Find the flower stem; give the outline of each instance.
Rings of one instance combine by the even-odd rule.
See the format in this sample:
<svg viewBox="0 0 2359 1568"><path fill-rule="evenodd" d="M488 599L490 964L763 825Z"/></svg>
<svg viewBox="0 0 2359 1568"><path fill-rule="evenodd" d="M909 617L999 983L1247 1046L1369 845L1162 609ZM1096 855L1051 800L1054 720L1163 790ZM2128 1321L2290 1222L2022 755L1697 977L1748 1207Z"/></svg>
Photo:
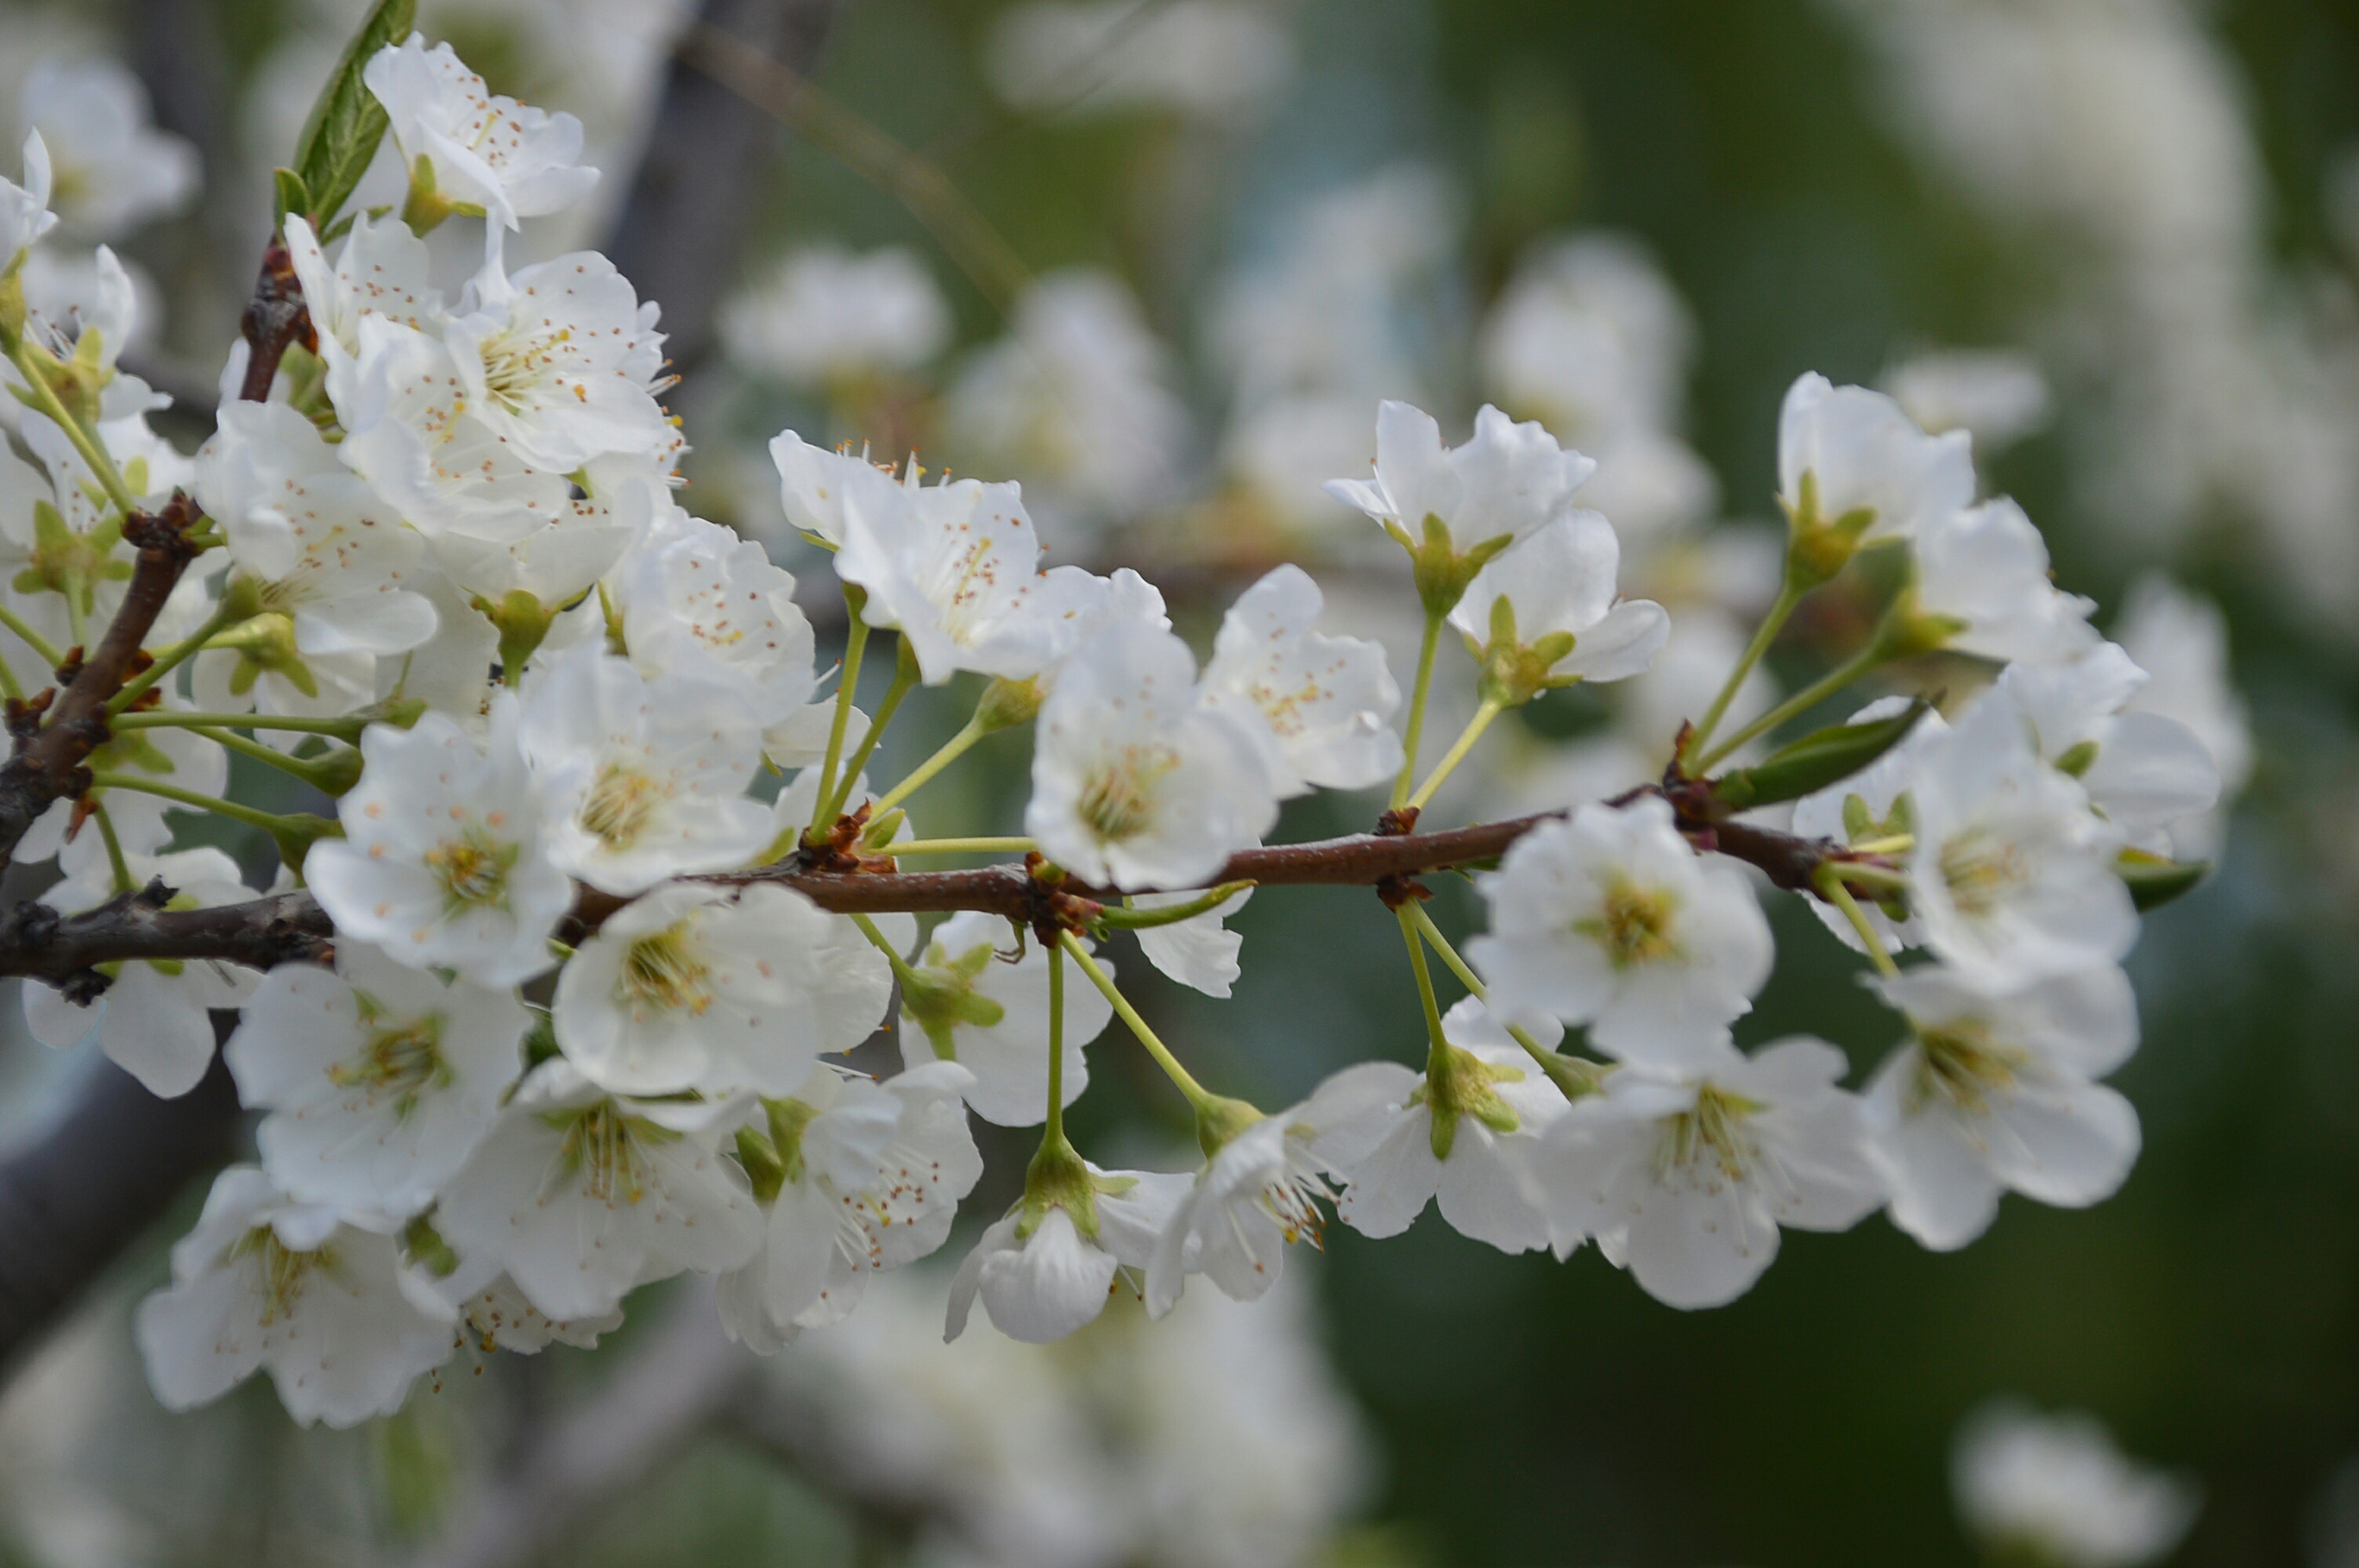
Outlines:
<svg viewBox="0 0 2359 1568"><path fill-rule="evenodd" d="M840 762L868 631L860 612L865 602L865 590L847 583L843 589L850 616L846 648L840 675L836 706L814 803L814 814L807 831L815 838L831 818L825 815L827 803L833 795L837 769Z"/></svg>
<svg viewBox="0 0 2359 1568"><path fill-rule="evenodd" d="M15 612L4 605L0 605L0 623L27 643L34 652L52 670L62 662L61 652Z"/></svg>
<svg viewBox="0 0 2359 1568"><path fill-rule="evenodd" d="M1408 808L1421 811L1503 709L1497 701L1485 700L1479 707L1449 751L1406 803Z"/></svg>
<svg viewBox="0 0 2359 1568"><path fill-rule="evenodd" d="M118 837L103 802L92 801L92 816L107 854L116 893L126 893L134 891L136 886Z"/></svg>
<svg viewBox="0 0 2359 1568"><path fill-rule="evenodd" d="M100 771L92 773L92 788L120 789L153 795L193 809L213 813L275 834L284 827L282 817L247 806L125 773Z"/></svg>
<svg viewBox="0 0 2359 1568"><path fill-rule="evenodd" d="M5 657L0 657L0 695L11 700L21 700L25 694L22 687Z"/></svg>
<svg viewBox="0 0 2359 1568"><path fill-rule="evenodd" d="M1114 985L1114 981L1082 946L1071 932L1060 932L1059 947L1069 956L1106 999L1129 1029L1195 1109L1201 1111L1217 1099L1186 1071Z"/></svg>
<svg viewBox="0 0 2359 1568"><path fill-rule="evenodd" d="M1831 861L1821 867L1814 879L1821 892L1840 909L1863 942L1870 958L1878 972L1886 978L1897 978L1900 971L1884 946L1881 937L1843 881L1843 871L1837 862Z"/></svg>
<svg viewBox="0 0 2359 1568"><path fill-rule="evenodd" d="M1430 1039L1427 1071L1430 1081L1439 1082L1448 1067L1448 1046L1420 935L1410 905L1404 905L1397 913L1418 988Z"/></svg>
<svg viewBox="0 0 2359 1568"><path fill-rule="evenodd" d="M842 813L856 782L898 707L918 682L919 673L908 640L903 636L898 641L895 676L862 741L843 766L829 801L822 809L821 821L832 823Z"/></svg>
<svg viewBox="0 0 2359 1568"><path fill-rule="evenodd" d="M190 727L190 732L321 790L332 794L321 769L315 762L289 756L255 740L228 730L210 727Z"/></svg>
<svg viewBox="0 0 2359 1568"><path fill-rule="evenodd" d="M1407 804L1414 776L1443 615L1429 610L1427 613L1410 707L1404 732L1404 762L1391 795L1390 806L1397 809Z"/></svg>
<svg viewBox="0 0 2359 1568"><path fill-rule="evenodd" d="M1028 853L1038 847L1032 838L1019 837L980 837L976 838L913 840L882 846L879 852L893 856L1006 853Z"/></svg>
<svg viewBox="0 0 2359 1568"><path fill-rule="evenodd" d="M880 816L899 805L991 731L983 727L978 718L971 718L965 726L940 749L876 801L875 811Z"/></svg>
<svg viewBox="0 0 2359 1568"><path fill-rule="evenodd" d="M1806 688L1756 718L1703 756L1690 771L1703 774L1752 739L1771 730L1853 684L1882 661L1882 653L1876 643L1873 643Z"/></svg>
<svg viewBox="0 0 2359 1568"><path fill-rule="evenodd" d="M1596 1065L1542 1046L1529 1033L1518 1025L1508 1023L1503 1025L1512 1039L1526 1052L1571 1100L1596 1091ZM1426 943L1477 1000L1488 1004L1487 988L1446 939L1420 904L1413 903L1404 912L1410 914Z"/></svg>
<svg viewBox="0 0 2359 1568"><path fill-rule="evenodd" d="M1790 581L1782 581L1778 595L1706 712L1689 735L1679 757L1682 763L1706 745L1744 684L1771 645L1798 604L1804 591Z"/></svg>
<svg viewBox="0 0 2359 1568"><path fill-rule="evenodd" d="M195 633L156 655L149 667L124 685L107 705L109 717L121 713L191 655L203 648L214 635L224 630L238 618L236 611L226 605L217 610Z"/></svg>
<svg viewBox="0 0 2359 1568"><path fill-rule="evenodd" d="M355 742L364 725L351 718L315 718L228 712L190 712L158 708L113 717L108 723L114 730L159 728L263 730L313 734Z"/></svg>
<svg viewBox="0 0 2359 1568"><path fill-rule="evenodd" d="M854 912L848 916L856 926L886 958L894 973L906 989L919 979L913 968L884 935L868 914Z"/></svg>
<svg viewBox="0 0 2359 1568"><path fill-rule="evenodd" d="M96 438L66 407L32 358L32 346L20 339L12 357L30 389L33 407L60 427L109 498L126 518L141 510L139 501L130 492L114 461Z"/></svg>
<svg viewBox="0 0 2359 1568"><path fill-rule="evenodd" d="M1049 1054L1046 1120L1043 1140L1063 1143L1061 1087L1064 1020L1064 952L1061 943L1049 951Z"/></svg>

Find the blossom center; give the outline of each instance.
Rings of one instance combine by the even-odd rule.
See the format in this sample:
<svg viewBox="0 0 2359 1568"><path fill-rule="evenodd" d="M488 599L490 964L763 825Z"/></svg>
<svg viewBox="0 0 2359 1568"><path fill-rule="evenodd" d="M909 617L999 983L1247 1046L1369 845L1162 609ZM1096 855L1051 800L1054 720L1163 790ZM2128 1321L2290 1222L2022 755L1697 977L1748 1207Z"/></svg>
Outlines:
<svg viewBox="0 0 2359 1568"><path fill-rule="evenodd" d="M2006 1092L2014 1084L2017 1071L2027 1060L2026 1053L1997 1044L1981 1021L1968 1019L1919 1031L1919 1054L1912 1084L1912 1109L1939 1098L1971 1114L1987 1114L1990 1097Z"/></svg>
<svg viewBox="0 0 2359 1568"><path fill-rule="evenodd" d="M1668 889L1642 887L1627 878L1617 876L1606 885L1597 915L1576 922L1573 929L1599 944L1616 970L1677 957L1680 954L1676 933L1677 899Z"/></svg>
<svg viewBox="0 0 2359 1568"><path fill-rule="evenodd" d="M480 828L470 827L458 838L445 840L425 852L424 866L442 892L447 908L453 914L478 907L506 907L508 895L508 875L521 854L518 846L495 840Z"/></svg>
<svg viewBox="0 0 2359 1568"><path fill-rule="evenodd" d="M231 1260L254 1259L265 1298L263 1325L267 1326L289 1316L299 1301L310 1272L333 1261L327 1248L301 1252L286 1247L270 1226L264 1225L251 1228L230 1248Z"/></svg>
<svg viewBox="0 0 2359 1568"><path fill-rule="evenodd" d="M1746 1124L1764 1107L1711 1083L1701 1086L1693 1108L1661 1119L1661 1134L1657 1152L1657 1178L1668 1185L1673 1176L1681 1176L1708 1191L1745 1182L1763 1152Z"/></svg>
<svg viewBox="0 0 2359 1568"><path fill-rule="evenodd" d="M543 335L501 330L484 338L481 348L486 395L513 414L523 411L550 377L557 360L555 349L571 339L569 328Z"/></svg>
<svg viewBox="0 0 2359 1568"><path fill-rule="evenodd" d="M679 1136L643 1119L625 1115L611 1101L603 1101L571 1115L566 1123L560 1153L560 1170L564 1175L580 1177L587 1195L612 1207L617 1203L636 1206L654 1186L654 1169L645 1145Z"/></svg>
<svg viewBox="0 0 2359 1568"><path fill-rule="evenodd" d="M617 991L633 1005L702 1016L714 999L710 968L697 955L684 922L631 941L618 970Z"/></svg>
<svg viewBox="0 0 2359 1568"><path fill-rule="evenodd" d="M368 1033L361 1053L329 1068L329 1077L340 1087L363 1089L371 1098L388 1096L397 1120L410 1116L428 1090L446 1087L453 1077L439 1049L442 1019L437 1015L375 1027L380 1011L371 998L359 998L362 1021Z"/></svg>
<svg viewBox="0 0 2359 1568"><path fill-rule="evenodd" d="M581 826L613 849L627 849L644 829L669 792L650 775L609 763L588 794L580 816Z"/></svg>
<svg viewBox="0 0 2359 1568"><path fill-rule="evenodd" d="M1939 869L1957 910L1968 917L1979 918L1994 913L2013 891L2027 881L2027 869L2019 848L1984 830L1972 830L1944 841L1939 859Z"/></svg>
<svg viewBox="0 0 2359 1568"><path fill-rule="evenodd" d="M1156 788L1163 777L1178 767L1179 758L1169 747L1129 745L1102 763L1091 775L1079 801L1079 814L1103 842L1121 842L1140 835L1153 824L1158 809Z"/></svg>

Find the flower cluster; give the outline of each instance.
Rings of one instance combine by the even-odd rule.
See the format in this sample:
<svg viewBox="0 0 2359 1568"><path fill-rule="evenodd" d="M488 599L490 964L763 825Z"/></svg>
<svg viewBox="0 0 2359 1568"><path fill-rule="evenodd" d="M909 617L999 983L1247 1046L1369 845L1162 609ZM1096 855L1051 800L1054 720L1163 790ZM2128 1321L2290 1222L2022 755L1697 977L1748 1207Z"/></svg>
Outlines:
<svg viewBox="0 0 2359 1568"><path fill-rule="evenodd" d="M225 854L175 847L169 811L212 811L261 829L333 935L332 959L269 968L137 951L24 995L43 1040L99 1044L158 1095L187 1092L214 1054L207 1008L241 1010L223 1055L258 1125L256 1162L224 1173L136 1326L158 1397L186 1407L267 1368L291 1413L342 1425L388 1411L449 1357L595 1341L637 1286L689 1271L715 1276L730 1336L764 1351L856 1312L872 1278L941 1249L984 1167L969 1119L1043 1130L1016 1201L984 1225L948 1290L952 1337L978 1303L1005 1336L1047 1342L1091 1323L1124 1278L1159 1318L1198 1274L1234 1299L1257 1299L1331 1218L1387 1237L1434 1204L1450 1226L1507 1251L1597 1249L1676 1306L1725 1303L1759 1277L1787 1226L1837 1230L1880 1208L1930 1248L1958 1247L1990 1224L2002 1191L2076 1206L2114 1191L2137 1151L2136 1113L2100 1080L2135 1048L2134 906L2192 882L2170 848L2214 807L2221 769L2192 729L2135 700L2146 674L2050 581L2039 532L2011 501L1979 502L1966 436L1927 436L1885 395L1802 377L1780 416L1784 584L1750 647L1645 787L1527 820L1427 835L1419 819L1495 719L1567 687L1639 676L1670 643L1670 611L1622 592L1622 534L1582 496L1594 462L1487 406L1462 446L1407 404L1378 410L1375 473L1329 486L1404 549L1425 633L1408 701L1377 644L1321 632L1319 584L1282 565L1238 594L1201 663L1144 578L1053 565L1016 485L894 469L782 432L770 446L785 516L829 559L848 614L842 664L824 669L793 578L754 544L683 509L658 308L595 252L510 268L505 236L591 191L579 124L494 94L451 52L410 37L357 61L349 87L380 105L410 183L400 211L352 215L294 178L280 235L304 324L232 352L216 433L186 462L147 429L155 397L114 364L131 310L49 314L18 279L51 222L52 173L38 135L0 197L1 314L27 460L0 453L0 683L18 700L125 625L146 653L104 702L86 765L14 852L60 864L53 910L213 909L249 898ZM1398 918L1423 1008L1421 1062L1364 1061L1274 1113L1203 1087L1123 994L1104 946L1124 932L1173 980L1226 997L1243 945L1224 925L1259 880L1374 885ZM1803 1037L1743 1052L1732 1036L1775 962L1754 871L1802 897L1869 961L1908 1037L1859 1095L1835 1046ZM1193 1173L1100 1167L1064 1131L1092 1044L1117 1018L1189 1102L1205 1160ZM1883 580L1887 600L1867 642L1823 680L1763 712L1734 705L1795 606L1836 579ZM985 735L1028 723L1034 742L1021 838L926 840L907 804ZM1936 652L1995 673L1945 718L1902 696L1779 749L1778 730L1871 674L1897 684ZM963 676L982 691L965 728L889 787L867 776L904 698ZM1266 849L1287 799L1390 786L1377 835ZM1497 860L1480 883L1490 925L1460 954L1424 909L1417 872ZM761 322L781 373L825 378L860 357L782 303ZM1472 658L1473 717L1419 773L1446 629ZM225 799L230 751L332 796L332 819ZM421 236L449 221L482 221L481 265L449 287ZM1000 849L1027 860L961 881L903 869L927 857ZM193 562L160 605L134 591L171 529ZM891 674L871 715L853 707L872 641L893 633ZM879 1080L841 1058L891 1026L903 1065ZM1468 992L1444 1010L1430 957Z"/></svg>

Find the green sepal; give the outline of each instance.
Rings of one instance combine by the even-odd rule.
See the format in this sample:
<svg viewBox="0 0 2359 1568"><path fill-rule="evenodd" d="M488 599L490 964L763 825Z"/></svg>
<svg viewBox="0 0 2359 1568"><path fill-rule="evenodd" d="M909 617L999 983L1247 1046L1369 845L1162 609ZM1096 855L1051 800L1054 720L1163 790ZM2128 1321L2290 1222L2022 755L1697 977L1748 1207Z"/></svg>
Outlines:
<svg viewBox="0 0 2359 1568"><path fill-rule="evenodd" d="M291 813L276 816L267 831L277 848L282 862L300 883L309 849L321 839L344 837L344 831L339 820L307 813Z"/></svg>
<svg viewBox="0 0 2359 1568"><path fill-rule="evenodd" d="M1873 722L1835 725L1810 733L1781 748L1757 765L1730 771L1711 782L1714 799L1732 812L1799 798L1832 785L1869 766L1906 738L1932 704L1919 697L1900 713Z"/></svg>
<svg viewBox="0 0 2359 1568"><path fill-rule="evenodd" d="M367 64L384 48L400 43L413 29L417 0L379 0L346 48L317 99L298 142L292 173L300 185L303 213L316 228L333 219L351 197L374 157L389 124L387 113L362 80ZM282 184L280 199L283 205L288 193Z"/></svg>
<svg viewBox="0 0 2359 1568"><path fill-rule="evenodd" d="M410 1219L403 1227L399 1238L401 1251L408 1260L437 1279L447 1278L457 1270L459 1260L454 1251L440 1235L428 1215L420 1214Z"/></svg>
<svg viewBox="0 0 2359 1568"><path fill-rule="evenodd" d="M743 1127L734 1134L738 1161L745 1170L756 1202L766 1208L773 1205L786 1180L785 1165L772 1141L752 1127Z"/></svg>
<svg viewBox="0 0 2359 1568"><path fill-rule="evenodd" d="M2114 870L2127 887L2135 905L2141 913L2158 908L2189 892L2208 877L2213 866L2208 860L2176 861L2141 850L2124 850L2114 862Z"/></svg>
<svg viewBox="0 0 2359 1568"><path fill-rule="evenodd" d="M283 231L286 218L290 214L308 217L310 211L310 198L302 176L294 169L281 167L273 171L274 204L273 231Z"/></svg>

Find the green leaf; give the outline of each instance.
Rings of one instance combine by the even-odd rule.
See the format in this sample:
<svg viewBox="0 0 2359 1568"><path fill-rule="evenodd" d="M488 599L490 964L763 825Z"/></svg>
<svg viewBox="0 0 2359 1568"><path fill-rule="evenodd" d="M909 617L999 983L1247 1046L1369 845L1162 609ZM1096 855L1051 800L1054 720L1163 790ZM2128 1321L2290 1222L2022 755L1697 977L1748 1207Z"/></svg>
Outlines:
<svg viewBox="0 0 2359 1568"><path fill-rule="evenodd" d="M386 111L362 81L367 62L382 49L405 39L413 28L416 0L379 0L342 56L316 102L298 144L294 170L309 198L303 211L316 229L333 218L350 198L375 154L389 122Z"/></svg>
<svg viewBox="0 0 2359 1568"><path fill-rule="evenodd" d="M1896 716L1870 722L1831 726L1797 740L1751 768L1734 770L1711 782L1713 798L1731 812L1797 798L1832 785L1870 765L1905 738L1932 704L1919 697Z"/></svg>
<svg viewBox="0 0 2359 1568"><path fill-rule="evenodd" d="M2136 909L2143 912L2162 906L2192 890L2208 877L2212 868L2210 861L2174 861L2141 851L2126 850L2116 860L2114 869L2128 888Z"/></svg>
<svg viewBox="0 0 2359 1568"><path fill-rule="evenodd" d="M310 211L310 200L302 177L291 168L281 168L274 171L274 230L283 229L285 219L290 213L308 215Z"/></svg>

